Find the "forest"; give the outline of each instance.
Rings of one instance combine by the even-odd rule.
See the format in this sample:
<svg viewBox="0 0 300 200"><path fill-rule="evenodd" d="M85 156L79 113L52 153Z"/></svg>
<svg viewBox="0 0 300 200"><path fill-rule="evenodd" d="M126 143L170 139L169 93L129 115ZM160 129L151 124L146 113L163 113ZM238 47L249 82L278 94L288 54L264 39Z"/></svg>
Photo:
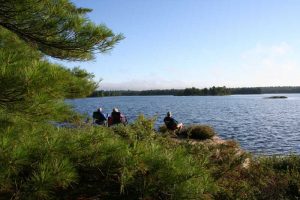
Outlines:
<svg viewBox="0 0 300 200"><path fill-rule="evenodd" d="M117 96L149 96L162 95L185 96L213 96L232 95L255 94L263 94L286 93L300 93L300 87L293 86L275 87L248 87L234 88L218 87L212 86L214 87L200 89L195 87L183 89L168 89L146 90L139 91L127 90L95 90L89 97Z"/></svg>

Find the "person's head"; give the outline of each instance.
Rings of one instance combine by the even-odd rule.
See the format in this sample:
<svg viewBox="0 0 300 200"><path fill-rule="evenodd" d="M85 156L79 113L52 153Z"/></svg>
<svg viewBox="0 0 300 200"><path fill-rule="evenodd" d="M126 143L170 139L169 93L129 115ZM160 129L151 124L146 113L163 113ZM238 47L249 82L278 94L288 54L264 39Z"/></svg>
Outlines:
<svg viewBox="0 0 300 200"><path fill-rule="evenodd" d="M98 112L102 112L102 108L101 107L97 109Z"/></svg>
<svg viewBox="0 0 300 200"><path fill-rule="evenodd" d="M120 111L116 108L113 108L113 112L118 112Z"/></svg>
<svg viewBox="0 0 300 200"><path fill-rule="evenodd" d="M169 111L168 113L167 111L167 117L171 117L172 115L173 114Z"/></svg>

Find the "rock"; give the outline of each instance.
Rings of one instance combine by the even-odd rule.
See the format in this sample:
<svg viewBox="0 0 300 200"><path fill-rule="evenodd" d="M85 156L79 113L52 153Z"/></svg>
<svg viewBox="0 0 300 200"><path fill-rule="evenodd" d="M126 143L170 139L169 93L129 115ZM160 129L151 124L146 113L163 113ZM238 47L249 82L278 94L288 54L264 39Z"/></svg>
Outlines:
<svg viewBox="0 0 300 200"><path fill-rule="evenodd" d="M285 99L289 97L284 96L272 96L270 97L266 97L266 99Z"/></svg>

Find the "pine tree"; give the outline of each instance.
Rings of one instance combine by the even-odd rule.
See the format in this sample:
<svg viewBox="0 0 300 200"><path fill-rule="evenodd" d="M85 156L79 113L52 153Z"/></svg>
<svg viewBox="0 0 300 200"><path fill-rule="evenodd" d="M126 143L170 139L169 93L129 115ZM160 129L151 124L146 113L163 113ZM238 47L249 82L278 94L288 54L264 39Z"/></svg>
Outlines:
<svg viewBox="0 0 300 200"><path fill-rule="evenodd" d="M5 117L9 115L16 116L22 116L22 119L39 120L48 119L55 115L59 116L58 111L66 112L64 104L60 101L66 98L85 97L93 92L96 88L97 84L93 79L93 74L87 72L79 68L67 69L59 65L49 63L47 60L43 59L42 54L28 46L25 42L20 40L16 35L0 27L0 42L1 40L0 56L0 111L4 112Z"/></svg>
<svg viewBox="0 0 300 200"><path fill-rule="evenodd" d="M110 29L103 25L95 25L86 17L86 13L91 11L90 9L80 8L76 8L72 3L67 0L0 0L0 93L0 112L1 116L16 116L21 113L23 119L28 115L30 120L37 119L49 119L55 115L58 116L66 112L65 107L61 100L65 98L85 97L90 94L96 89L97 85L93 79L93 75L79 68L70 70L58 65L52 64L45 59L44 55L50 56L61 59L72 60L88 60L93 58L94 53L100 52L103 53L108 51L124 37L120 34L114 34Z"/></svg>
<svg viewBox="0 0 300 200"><path fill-rule="evenodd" d="M112 49L114 45L124 38L121 34L115 34L108 28L104 25L95 25L86 17L86 13L90 12L90 9L80 8L76 8L72 3L67 0L0 0L0 26L1 26L13 32L22 39L45 54L59 59L76 60L88 60L93 58L93 54L97 51L103 53Z"/></svg>

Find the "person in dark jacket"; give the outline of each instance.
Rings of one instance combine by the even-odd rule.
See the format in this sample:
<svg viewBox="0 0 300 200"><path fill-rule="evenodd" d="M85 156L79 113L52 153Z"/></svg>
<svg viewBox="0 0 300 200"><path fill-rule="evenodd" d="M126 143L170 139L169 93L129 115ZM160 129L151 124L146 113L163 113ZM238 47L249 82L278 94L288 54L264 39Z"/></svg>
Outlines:
<svg viewBox="0 0 300 200"><path fill-rule="evenodd" d="M164 117L164 122L166 126L169 130L178 130L176 129L180 130L182 129L183 125L182 123L178 123L178 121L177 121L172 117L172 113L171 112L167 112L167 114L165 118Z"/></svg>
<svg viewBox="0 0 300 200"><path fill-rule="evenodd" d="M94 113L93 111L93 122L96 124L100 125L104 125L106 124L106 120L107 120L103 113L102 112L102 108L98 108Z"/></svg>
<svg viewBox="0 0 300 200"><path fill-rule="evenodd" d="M111 126L117 124L123 123L125 126L127 123L127 118L120 112L119 111L117 108L114 108L112 112L110 117L108 119L108 126Z"/></svg>

